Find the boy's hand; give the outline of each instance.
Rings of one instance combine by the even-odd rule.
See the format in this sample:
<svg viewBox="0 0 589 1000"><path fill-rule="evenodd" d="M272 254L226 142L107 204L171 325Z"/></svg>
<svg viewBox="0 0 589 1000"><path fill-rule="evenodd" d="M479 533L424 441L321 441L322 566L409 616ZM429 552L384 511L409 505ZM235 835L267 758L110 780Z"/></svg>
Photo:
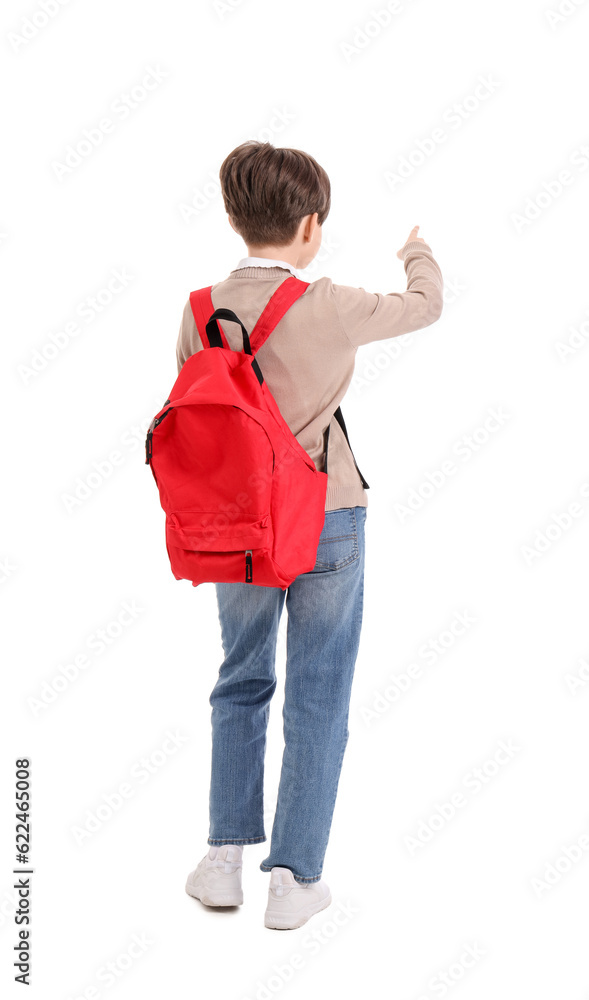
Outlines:
<svg viewBox="0 0 589 1000"><path fill-rule="evenodd" d="M421 226L417 225L411 231L406 241L406 242L413 241L417 241L425 244L426 241L416 235L418 230ZM398 250L396 255L399 259L403 259L401 252L401 250Z"/></svg>

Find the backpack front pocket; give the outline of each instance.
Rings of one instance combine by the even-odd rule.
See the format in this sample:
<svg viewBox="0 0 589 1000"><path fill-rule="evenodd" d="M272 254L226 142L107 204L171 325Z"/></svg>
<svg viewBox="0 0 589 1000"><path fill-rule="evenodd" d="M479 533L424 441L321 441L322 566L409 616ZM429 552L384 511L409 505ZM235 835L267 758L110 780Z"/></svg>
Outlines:
<svg viewBox="0 0 589 1000"><path fill-rule="evenodd" d="M198 511L189 511L184 510L166 515L166 539L168 546L194 551L223 552L269 548L272 542L272 535L270 523L270 514L250 514L242 512Z"/></svg>

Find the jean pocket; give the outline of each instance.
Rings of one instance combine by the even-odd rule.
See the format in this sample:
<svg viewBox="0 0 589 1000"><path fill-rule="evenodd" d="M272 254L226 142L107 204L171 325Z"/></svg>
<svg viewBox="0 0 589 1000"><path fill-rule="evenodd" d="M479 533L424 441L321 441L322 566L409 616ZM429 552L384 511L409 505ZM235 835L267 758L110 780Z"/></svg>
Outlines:
<svg viewBox="0 0 589 1000"><path fill-rule="evenodd" d="M317 557L313 572L325 572L341 569L359 558L359 550L355 508L341 508L333 511L326 511L324 525L319 539Z"/></svg>

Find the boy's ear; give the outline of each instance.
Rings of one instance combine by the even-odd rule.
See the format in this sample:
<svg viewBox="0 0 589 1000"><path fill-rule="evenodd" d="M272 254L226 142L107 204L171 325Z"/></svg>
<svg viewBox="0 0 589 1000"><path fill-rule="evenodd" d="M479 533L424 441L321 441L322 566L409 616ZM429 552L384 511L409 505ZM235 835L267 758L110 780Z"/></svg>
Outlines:
<svg viewBox="0 0 589 1000"><path fill-rule="evenodd" d="M318 212L309 214L306 218L304 229L304 234L306 238L310 241L311 237L311 228L313 224L318 225Z"/></svg>

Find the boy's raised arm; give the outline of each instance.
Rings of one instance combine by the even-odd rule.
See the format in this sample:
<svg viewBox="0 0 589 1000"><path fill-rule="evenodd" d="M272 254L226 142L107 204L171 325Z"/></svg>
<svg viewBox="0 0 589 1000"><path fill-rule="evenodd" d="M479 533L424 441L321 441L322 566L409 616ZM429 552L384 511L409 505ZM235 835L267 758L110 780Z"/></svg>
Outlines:
<svg viewBox="0 0 589 1000"><path fill-rule="evenodd" d="M399 252L407 277L407 290L403 292L371 293L362 288L332 284L334 299L343 331L349 342L356 347L375 341L384 340L432 325L440 316L443 308L443 279L441 271L427 243L413 239L406 242Z"/></svg>

